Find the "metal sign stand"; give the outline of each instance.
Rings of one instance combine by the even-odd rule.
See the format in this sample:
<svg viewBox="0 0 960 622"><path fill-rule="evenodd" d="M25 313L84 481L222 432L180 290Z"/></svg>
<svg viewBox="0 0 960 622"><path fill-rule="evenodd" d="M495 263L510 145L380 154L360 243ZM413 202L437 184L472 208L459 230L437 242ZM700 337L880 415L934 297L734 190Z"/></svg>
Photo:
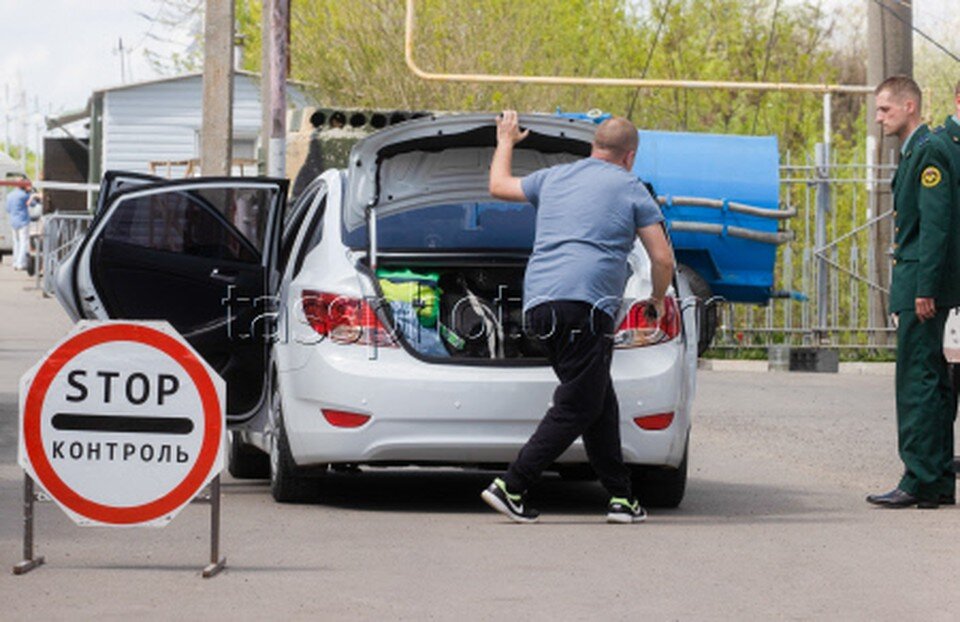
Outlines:
<svg viewBox="0 0 960 622"><path fill-rule="evenodd" d="M43 564L45 560L43 556L34 557L34 502L36 498L34 490L34 483L31 477L25 472L24 476L23 517L24 522L23 539L23 560L13 567L13 575L20 575L24 574Z"/></svg>
<svg viewBox="0 0 960 622"><path fill-rule="evenodd" d="M45 563L45 556L34 556L34 503L47 498L35 492L33 479L25 472L24 477L23 515L24 526L23 533L23 560L15 565L12 570L14 575L23 575ZM215 576L226 567L226 557L220 557L220 531L221 481L219 474L210 482L207 495L199 495L191 502L196 503L207 503L211 505L210 544L210 563L203 568L201 576L206 579Z"/></svg>
<svg viewBox="0 0 960 622"><path fill-rule="evenodd" d="M219 474L210 482L208 495L196 497L192 502L199 503L209 503L211 507L210 516L211 520L210 529L210 563L202 570L202 578L208 578L213 577L226 567L226 558L219 556L221 491L221 477Z"/></svg>

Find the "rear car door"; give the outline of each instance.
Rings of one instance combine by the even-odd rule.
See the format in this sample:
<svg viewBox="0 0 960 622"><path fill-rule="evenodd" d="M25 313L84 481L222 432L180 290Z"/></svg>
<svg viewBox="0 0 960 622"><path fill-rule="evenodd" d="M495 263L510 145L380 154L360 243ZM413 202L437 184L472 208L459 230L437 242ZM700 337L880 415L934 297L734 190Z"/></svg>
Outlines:
<svg viewBox="0 0 960 622"><path fill-rule="evenodd" d="M274 296L278 282L277 252L288 181L274 179L204 178L129 185L106 196L93 226L69 266L71 273L66 276L81 317L92 319L168 320L227 382L227 420L235 424L254 416L265 396L265 372L273 326Z"/></svg>
<svg viewBox="0 0 960 622"><path fill-rule="evenodd" d="M107 202L113 196L119 192L134 186L141 186L147 184L163 182L163 179L157 176L142 173L125 171L110 170L104 173L100 186L95 214L101 214Z"/></svg>

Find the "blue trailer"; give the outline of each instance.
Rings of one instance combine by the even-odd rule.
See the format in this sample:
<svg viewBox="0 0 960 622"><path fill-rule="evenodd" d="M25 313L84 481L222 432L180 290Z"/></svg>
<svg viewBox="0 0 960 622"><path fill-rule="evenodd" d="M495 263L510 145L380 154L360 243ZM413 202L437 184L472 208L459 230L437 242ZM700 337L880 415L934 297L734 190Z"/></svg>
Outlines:
<svg viewBox="0 0 960 622"><path fill-rule="evenodd" d="M641 130L637 158L633 169L640 179L650 184L663 208L680 269L687 271L694 291L701 300L701 352L710 346L717 324L716 301L766 304L774 294L774 272L777 246L791 239L789 232L780 231L780 222L795 214L779 208L779 156L776 136L763 137L651 131Z"/></svg>
<svg viewBox="0 0 960 622"><path fill-rule="evenodd" d="M778 230L780 220L791 215L779 209L779 159L776 138L649 131L640 131L640 143L634 171L644 181L652 184L661 203L675 248L678 262L694 270L710 287L712 294L732 302L767 303L773 293L776 247L789 237Z"/></svg>

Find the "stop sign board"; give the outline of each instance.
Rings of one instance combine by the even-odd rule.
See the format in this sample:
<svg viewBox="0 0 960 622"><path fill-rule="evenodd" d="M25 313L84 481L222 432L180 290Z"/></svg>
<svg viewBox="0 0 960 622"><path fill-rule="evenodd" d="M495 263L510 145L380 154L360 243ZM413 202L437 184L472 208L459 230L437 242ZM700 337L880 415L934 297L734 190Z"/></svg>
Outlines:
<svg viewBox="0 0 960 622"><path fill-rule="evenodd" d="M81 323L20 379L20 427L18 459L21 466L79 525L164 526L222 470L226 430L224 410L225 394L224 382L167 322L106 321Z"/></svg>

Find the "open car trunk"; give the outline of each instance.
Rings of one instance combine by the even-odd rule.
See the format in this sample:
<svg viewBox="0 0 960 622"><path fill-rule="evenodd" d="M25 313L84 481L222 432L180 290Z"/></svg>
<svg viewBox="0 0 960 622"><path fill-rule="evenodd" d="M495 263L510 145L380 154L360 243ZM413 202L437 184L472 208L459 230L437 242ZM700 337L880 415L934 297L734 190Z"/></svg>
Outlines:
<svg viewBox="0 0 960 622"><path fill-rule="evenodd" d="M430 362L506 365L548 364L536 339L526 335L523 324L522 301L525 257L464 256L455 258L425 255L421 257L381 258L377 272L384 319L398 341L413 355Z"/></svg>
<svg viewBox="0 0 960 622"><path fill-rule="evenodd" d="M536 212L530 203L507 203L493 199L488 192L489 168L496 142L494 114L471 114L430 117L394 126L358 142L351 153L343 217L344 242L352 249L365 251L368 264L376 273L379 299L383 304L382 315L403 346L414 356L433 362L509 365L548 363L536 340L524 334L522 308L524 270L533 246ZM589 156L594 127L591 123L543 115L524 115L519 121L530 133L514 152L513 171L517 176Z"/></svg>

